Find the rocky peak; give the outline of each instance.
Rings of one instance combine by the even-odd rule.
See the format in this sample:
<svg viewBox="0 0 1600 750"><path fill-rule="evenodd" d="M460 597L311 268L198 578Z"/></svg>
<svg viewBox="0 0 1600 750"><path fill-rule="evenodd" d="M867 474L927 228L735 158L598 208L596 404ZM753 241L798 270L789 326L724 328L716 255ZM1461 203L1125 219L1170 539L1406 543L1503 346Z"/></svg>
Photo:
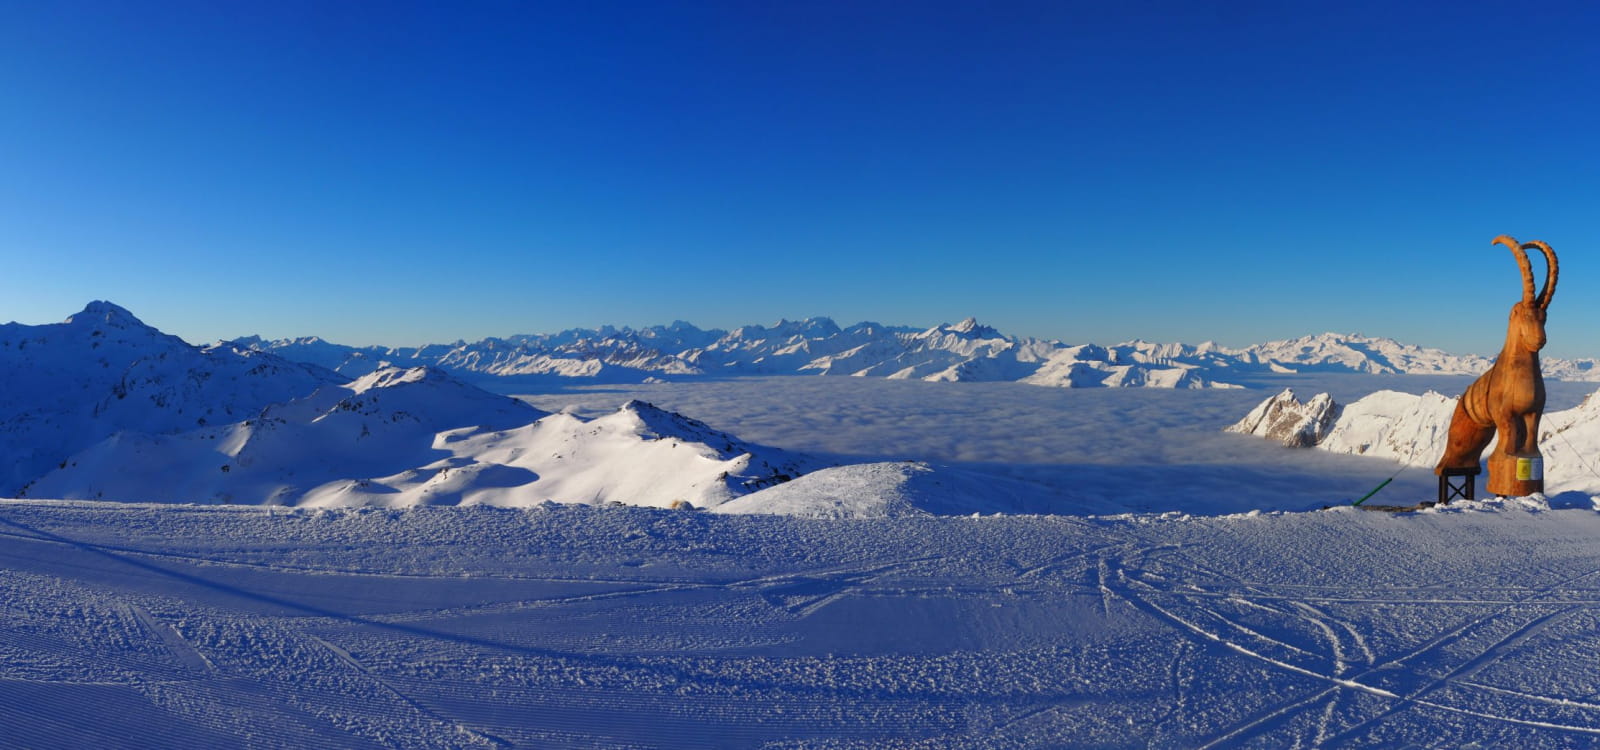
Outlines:
<svg viewBox="0 0 1600 750"><path fill-rule="evenodd" d="M943 326L944 332L957 334L965 338L974 339L1000 338L1001 334L993 328L979 323L974 317L967 317L958 323L951 325Z"/></svg>
<svg viewBox="0 0 1600 750"><path fill-rule="evenodd" d="M1327 393L1321 393L1302 404L1291 389L1286 388L1280 393L1265 400L1241 420L1225 430L1229 432L1254 435L1278 442L1288 447L1308 447L1320 443L1337 418L1340 407Z"/></svg>

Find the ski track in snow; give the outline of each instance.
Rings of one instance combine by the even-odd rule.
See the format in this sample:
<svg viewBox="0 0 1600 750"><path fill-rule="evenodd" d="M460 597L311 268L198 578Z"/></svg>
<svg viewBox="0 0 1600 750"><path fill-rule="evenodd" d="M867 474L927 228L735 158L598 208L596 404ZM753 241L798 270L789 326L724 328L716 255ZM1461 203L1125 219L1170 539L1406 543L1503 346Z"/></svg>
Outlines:
<svg viewBox="0 0 1600 750"><path fill-rule="evenodd" d="M1461 746L1557 747L1588 744L1600 733L1600 679L1590 669L1600 647L1600 557L1588 540L1600 532L1600 514L1582 510L1461 512L1404 516L1347 511L1214 517L1179 516L930 518L845 522L625 508L423 508L406 511L305 511L19 501L0 503L0 728L25 744L449 747L618 747ZM117 715L104 723L63 720L85 704ZM1472 569L1444 595L1430 583Z"/></svg>

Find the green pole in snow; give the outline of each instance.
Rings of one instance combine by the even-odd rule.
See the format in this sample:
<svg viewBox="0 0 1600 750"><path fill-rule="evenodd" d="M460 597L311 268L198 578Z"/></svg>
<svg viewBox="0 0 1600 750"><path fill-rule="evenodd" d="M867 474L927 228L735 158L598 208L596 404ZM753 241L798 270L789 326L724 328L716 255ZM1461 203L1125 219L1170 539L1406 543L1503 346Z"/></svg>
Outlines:
<svg viewBox="0 0 1600 750"><path fill-rule="evenodd" d="M1359 506L1364 502L1386 486L1393 480L1393 476L1385 480L1352 504L1355 506Z"/></svg>

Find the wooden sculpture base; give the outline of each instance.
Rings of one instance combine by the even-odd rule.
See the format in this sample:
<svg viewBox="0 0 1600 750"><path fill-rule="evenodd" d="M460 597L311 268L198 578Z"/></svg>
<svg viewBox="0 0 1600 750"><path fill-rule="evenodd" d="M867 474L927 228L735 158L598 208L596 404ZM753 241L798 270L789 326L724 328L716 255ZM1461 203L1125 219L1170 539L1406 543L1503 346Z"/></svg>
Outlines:
<svg viewBox="0 0 1600 750"><path fill-rule="evenodd" d="M1496 454L1490 455L1487 461L1489 476L1486 486L1487 493L1508 497L1524 496L1544 492L1543 471L1543 457L1538 454L1516 456Z"/></svg>
<svg viewBox="0 0 1600 750"><path fill-rule="evenodd" d="M1475 499L1475 489L1476 477L1482 472L1477 464L1469 467L1453 468L1437 468L1436 473L1439 477L1439 490L1437 504L1446 504L1455 498L1470 501Z"/></svg>

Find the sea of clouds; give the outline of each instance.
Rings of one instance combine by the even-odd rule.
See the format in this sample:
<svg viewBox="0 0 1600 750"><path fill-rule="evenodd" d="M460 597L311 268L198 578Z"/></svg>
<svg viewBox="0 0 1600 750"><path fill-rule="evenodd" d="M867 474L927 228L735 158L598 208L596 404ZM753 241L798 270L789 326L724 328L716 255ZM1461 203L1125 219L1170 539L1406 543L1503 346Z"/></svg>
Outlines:
<svg viewBox="0 0 1600 750"><path fill-rule="evenodd" d="M1436 479L1423 468L1403 469L1393 461L1284 448L1258 438L1222 433L1261 400L1287 386L1306 396L1325 391L1344 404L1381 388L1417 393L1432 389L1454 396L1471 381L1464 377L1340 375L1274 377L1247 390L1057 389L1010 383L933 383L845 377L772 377L622 386L596 386L533 394L520 391L515 382L499 382L497 390L522 397L539 408L591 416L610 412L630 398L639 398L702 421L751 442L803 452L843 463L912 459L1035 482L1060 498L1060 513L1103 512L1108 508L1211 515L1256 510L1301 510L1350 502L1397 471L1401 473L1379 496L1384 503L1416 502L1436 495ZM1595 384L1550 382L1550 410L1570 408L1595 389Z"/></svg>

